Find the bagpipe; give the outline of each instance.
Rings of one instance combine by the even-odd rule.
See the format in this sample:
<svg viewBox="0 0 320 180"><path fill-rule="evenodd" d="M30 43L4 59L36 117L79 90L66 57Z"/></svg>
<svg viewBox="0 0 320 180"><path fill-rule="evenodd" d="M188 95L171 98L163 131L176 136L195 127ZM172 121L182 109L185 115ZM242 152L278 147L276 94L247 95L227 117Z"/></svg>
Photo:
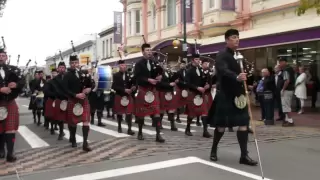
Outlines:
<svg viewBox="0 0 320 180"><path fill-rule="evenodd" d="M94 82L93 81L91 76L89 72L90 69L89 64L89 57L87 57L87 61L86 65L81 66L79 70L77 70L79 73L79 78L81 83L83 87L83 89L87 88L91 88ZM71 44L73 52L73 55L76 56L77 56L75 47L74 46L73 42L71 39Z"/></svg>

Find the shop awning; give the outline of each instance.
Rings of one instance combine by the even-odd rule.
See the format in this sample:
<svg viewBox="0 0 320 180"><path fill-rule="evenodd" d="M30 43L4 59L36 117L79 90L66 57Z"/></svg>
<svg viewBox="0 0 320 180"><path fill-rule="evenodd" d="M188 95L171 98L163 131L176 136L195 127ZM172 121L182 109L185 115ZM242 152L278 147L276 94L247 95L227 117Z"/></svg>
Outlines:
<svg viewBox="0 0 320 180"><path fill-rule="evenodd" d="M242 49L244 48L257 47L255 43L252 43L252 46L251 46L247 44L246 47L242 46L242 42L246 41L248 39L252 39L260 37L275 35L287 33L296 31L300 31L304 29L308 29L318 27L320 26L320 23L319 18L313 18L306 21L301 20L301 22L298 17L297 20L299 23L282 24L268 28L258 28L246 31L244 31L240 32L240 39L241 37L240 45ZM223 35L221 36L213 37L211 38L203 39L201 44L200 51L202 53L209 53L210 50L208 48L202 49L205 47L207 47L220 44L224 44L224 37ZM286 43L280 38L279 37L279 42L275 41L271 43L264 45L274 45L278 43ZM214 52L217 50L214 48L215 50L211 52ZM315 36L310 36L310 38L314 37ZM289 37L288 42L292 42L293 41L289 41ZM260 42L260 46L264 46L261 44Z"/></svg>
<svg viewBox="0 0 320 180"><path fill-rule="evenodd" d="M137 52L137 53L130 54L126 56L125 55L122 59L127 62L130 63L132 63L132 61L142 57L142 53L141 52ZM117 57L113 58L100 61L98 64L99 65L109 65L113 63L115 63L120 60L120 57Z"/></svg>

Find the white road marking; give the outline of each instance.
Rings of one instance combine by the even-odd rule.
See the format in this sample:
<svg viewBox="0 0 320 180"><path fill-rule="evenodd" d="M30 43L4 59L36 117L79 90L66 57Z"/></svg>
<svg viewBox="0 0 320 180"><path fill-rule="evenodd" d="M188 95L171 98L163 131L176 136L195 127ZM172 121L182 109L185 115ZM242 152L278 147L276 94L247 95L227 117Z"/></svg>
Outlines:
<svg viewBox="0 0 320 180"><path fill-rule="evenodd" d="M18 132L19 132L22 137L26 140L29 145L33 148L48 147L49 145L48 143L43 140L28 128L29 127L23 126L19 126Z"/></svg>
<svg viewBox="0 0 320 180"><path fill-rule="evenodd" d="M28 108L30 106L26 105L21 105L24 107Z"/></svg>
<svg viewBox="0 0 320 180"><path fill-rule="evenodd" d="M165 129L167 129L171 130L171 127L169 126L163 125L161 126ZM145 125L152 126L152 123L148 122L144 122ZM185 129L181 128L178 128L178 131L183 132L185 132ZM191 132L197 132L195 130L191 130ZM176 124L178 124L177 122Z"/></svg>
<svg viewBox="0 0 320 180"><path fill-rule="evenodd" d="M99 180L109 178L117 177L126 175L133 174L150 171L155 170L168 168L178 166L195 163L199 163L203 164L219 169L226 171L246 177L256 180L261 180L261 176L260 176L243 171L225 166L217 164L212 162L206 161L196 157L185 157L187 158L182 158L164 161L146 164L128 167L98 172L85 174L81 175L68 177L65 178L55 179L56 180ZM272 180L270 179L264 178L266 179L264 180Z"/></svg>
<svg viewBox="0 0 320 180"><path fill-rule="evenodd" d="M104 128L94 125L90 125L90 129L94 130L95 131L99 132L103 134L109 135L115 137L126 137L131 136L123 133L118 133L117 131L111 130Z"/></svg>
<svg viewBox="0 0 320 180"><path fill-rule="evenodd" d="M102 122L108 125L115 126L117 127L118 125L118 123L108 120L104 119L102 119ZM152 135L156 135L156 132L154 131L149 130L144 128L142 131L144 134ZM138 132L138 128L132 126L132 130ZM122 124L122 128L127 129L128 129L128 126L124 124ZM162 132L161 134L163 134Z"/></svg>
<svg viewBox="0 0 320 180"><path fill-rule="evenodd" d="M187 126L187 123L183 122L179 123L176 122L176 125L180 125L178 124L182 125ZM180 120L185 121L187 121L187 118L181 117L180 116ZM191 127L201 127L203 126L198 126L195 124L191 124ZM216 128L212 127L208 127L208 129L214 130ZM167 116L164 116L165 119L167 119ZM191 131L192 133L192 130Z"/></svg>

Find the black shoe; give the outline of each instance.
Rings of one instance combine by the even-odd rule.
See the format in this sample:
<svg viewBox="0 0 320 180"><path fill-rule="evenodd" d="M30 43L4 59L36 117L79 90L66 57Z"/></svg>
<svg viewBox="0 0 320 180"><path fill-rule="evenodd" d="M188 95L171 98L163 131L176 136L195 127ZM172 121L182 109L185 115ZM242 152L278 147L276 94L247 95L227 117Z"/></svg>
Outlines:
<svg viewBox="0 0 320 180"><path fill-rule="evenodd" d="M16 156L12 155L7 155L6 160L8 162L15 162L17 160Z"/></svg>
<svg viewBox="0 0 320 180"><path fill-rule="evenodd" d="M4 159L5 157L5 151L1 151L0 154L0 159Z"/></svg>
<svg viewBox="0 0 320 180"><path fill-rule="evenodd" d="M72 143L71 147L72 146L73 148L77 147L77 145L76 141L74 141L70 143Z"/></svg>
<svg viewBox="0 0 320 180"><path fill-rule="evenodd" d="M93 150L89 147L89 146L88 142L84 142L83 145L83 149L85 152L89 152Z"/></svg>
<svg viewBox="0 0 320 180"><path fill-rule="evenodd" d="M129 130L128 128L127 134L132 136L133 135L135 134L131 129Z"/></svg>
<svg viewBox="0 0 320 180"><path fill-rule="evenodd" d="M253 160L247 155L248 156L242 157L240 158L239 163L242 164L248 165L251 166L255 166L259 163L258 162Z"/></svg>
<svg viewBox="0 0 320 180"><path fill-rule="evenodd" d="M98 122L98 126L101 127L105 127L106 125L100 122L99 124Z"/></svg>
<svg viewBox="0 0 320 180"><path fill-rule="evenodd" d="M196 123L197 126L201 126L202 125L201 122L196 122Z"/></svg>
<svg viewBox="0 0 320 180"><path fill-rule="evenodd" d="M218 161L217 152L217 148L211 150L210 159L212 161Z"/></svg>
<svg viewBox="0 0 320 180"><path fill-rule="evenodd" d="M164 140L160 134L159 133L156 137L156 142L163 143L165 142L165 138Z"/></svg>
<svg viewBox="0 0 320 180"><path fill-rule="evenodd" d="M58 139L59 140L63 140L64 135L63 134L59 134Z"/></svg>
<svg viewBox="0 0 320 180"><path fill-rule="evenodd" d="M189 136L193 136L193 135L190 130L185 129L187 130L185 130L185 135Z"/></svg>
<svg viewBox="0 0 320 180"><path fill-rule="evenodd" d="M203 137L207 138L211 138L212 136L208 131L204 131L206 132L203 132Z"/></svg>
<svg viewBox="0 0 320 180"><path fill-rule="evenodd" d="M181 123L181 122L180 118L177 118L176 121L177 123Z"/></svg>
<svg viewBox="0 0 320 180"><path fill-rule="evenodd" d="M143 134L142 133L138 133L137 139L140 140L144 140Z"/></svg>
<svg viewBox="0 0 320 180"><path fill-rule="evenodd" d="M51 135L54 135L55 133L54 129L51 129L50 131Z"/></svg>

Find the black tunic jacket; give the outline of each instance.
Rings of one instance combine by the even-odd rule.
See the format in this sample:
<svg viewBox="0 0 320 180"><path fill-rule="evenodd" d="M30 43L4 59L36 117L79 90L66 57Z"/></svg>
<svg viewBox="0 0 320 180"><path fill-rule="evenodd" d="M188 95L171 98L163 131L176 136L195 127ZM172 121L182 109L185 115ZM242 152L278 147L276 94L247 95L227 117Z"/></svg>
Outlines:
<svg viewBox="0 0 320 180"><path fill-rule="evenodd" d="M13 89L11 89L11 93L7 95L5 94L1 94L0 99L1 100L10 101L15 99L18 97L22 90L25 85L25 80L24 78L20 76L20 72L18 68L14 66L8 65L2 65L5 75L4 80L0 75L0 87L8 87L8 84L11 82L15 82L17 85L17 87Z"/></svg>
<svg viewBox="0 0 320 180"><path fill-rule="evenodd" d="M156 66L154 61L150 60L149 60L151 68L150 72L147 67L147 59L144 58L140 60L135 64L134 75L135 76L137 81L137 85L144 87L147 87L154 86L148 82L148 78L152 78L152 79L156 78L154 75L156 70Z"/></svg>
<svg viewBox="0 0 320 180"><path fill-rule="evenodd" d="M201 93L196 89L199 87L204 87L203 81L204 75L204 74L201 67L198 67L199 71L199 76L197 73L197 68L196 66L192 66L187 70L186 77L186 84L190 91L197 93Z"/></svg>
<svg viewBox="0 0 320 180"><path fill-rule="evenodd" d="M119 71L113 75L113 80L112 89L115 90L117 95L123 96L128 95L125 91L125 89L130 89L132 86L132 80L130 76L127 72L121 72ZM123 80L123 75L125 75L125 80Z"/></svg>

